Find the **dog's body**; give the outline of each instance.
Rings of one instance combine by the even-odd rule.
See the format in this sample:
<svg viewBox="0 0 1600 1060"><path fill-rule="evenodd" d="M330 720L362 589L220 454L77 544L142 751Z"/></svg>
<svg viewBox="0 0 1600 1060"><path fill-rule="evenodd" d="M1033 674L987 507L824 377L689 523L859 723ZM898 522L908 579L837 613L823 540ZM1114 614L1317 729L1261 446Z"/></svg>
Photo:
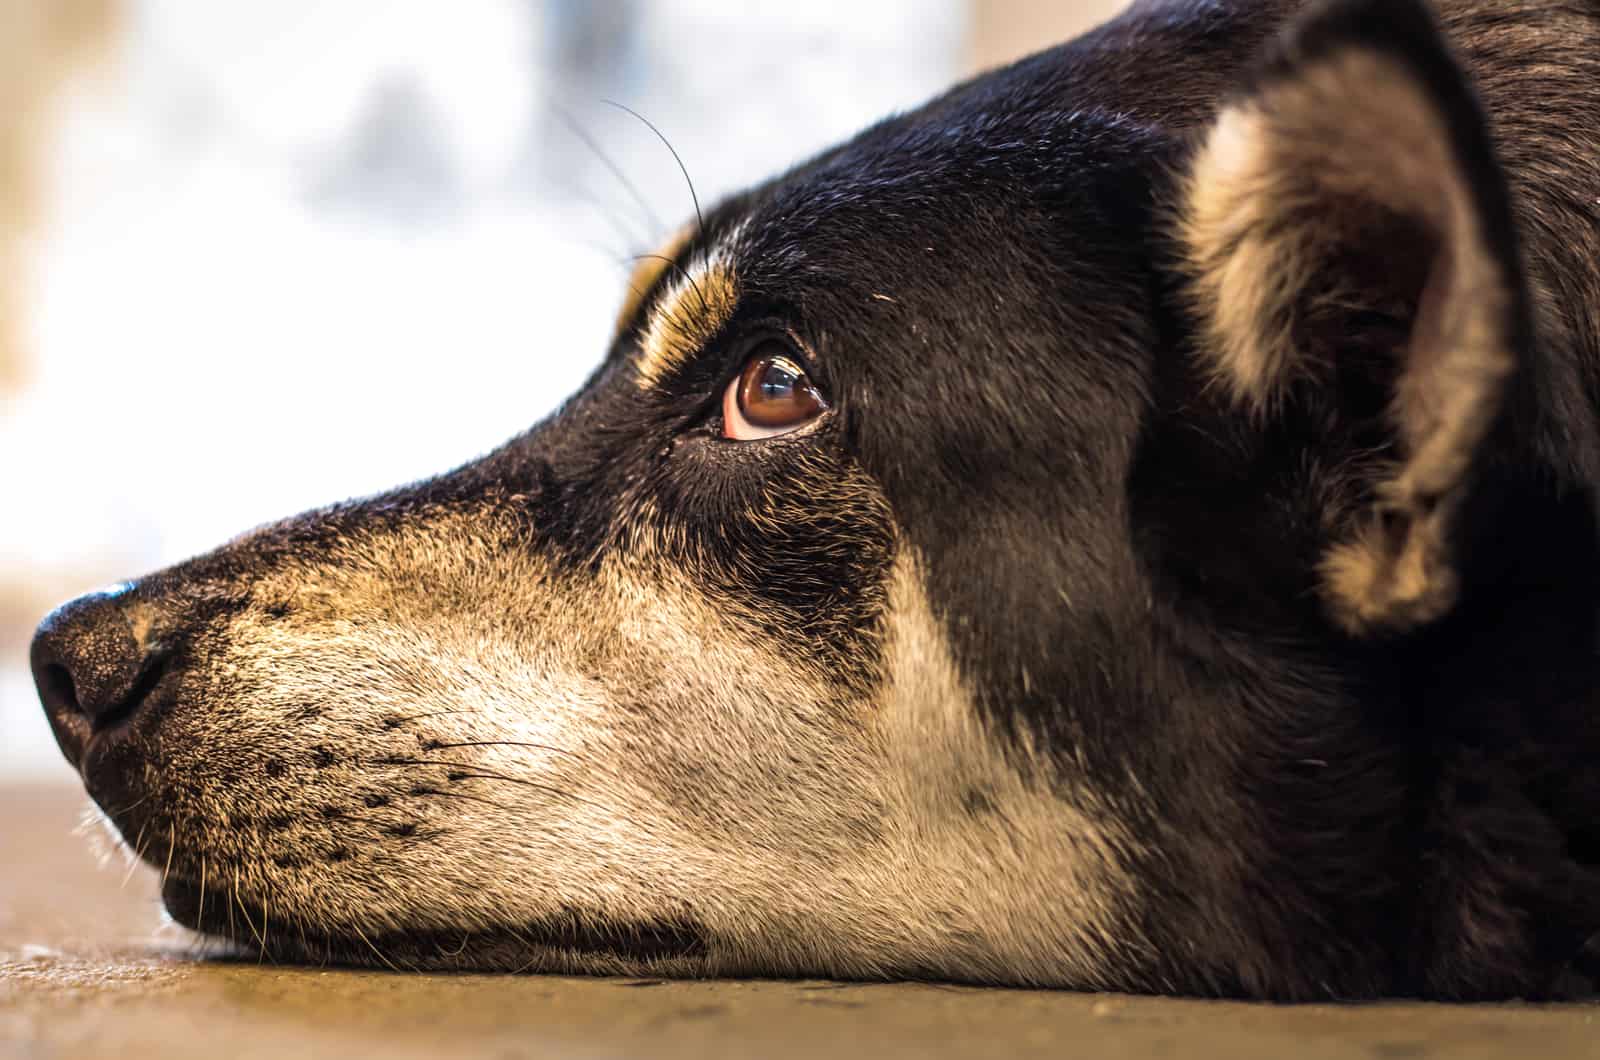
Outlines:
<svg viewBox="0 0 1600 1060"><path fill-rule="evenodd" d="M1595 489L1600 479L1600 0L1440 0L1435 24L1408 0L1346 0L1308 10L1287 0L1146 1L1092 35L966 85L712 211L638 273L609 359L562 412L479 463L399 492L302 516L50 617L34 644L34 669L62 746L127 841L166 873L164 899L177 920L281 957L414 967L952 978L988 982L1289 998L1549 994L1574 989L1600 922Z"/></svg>

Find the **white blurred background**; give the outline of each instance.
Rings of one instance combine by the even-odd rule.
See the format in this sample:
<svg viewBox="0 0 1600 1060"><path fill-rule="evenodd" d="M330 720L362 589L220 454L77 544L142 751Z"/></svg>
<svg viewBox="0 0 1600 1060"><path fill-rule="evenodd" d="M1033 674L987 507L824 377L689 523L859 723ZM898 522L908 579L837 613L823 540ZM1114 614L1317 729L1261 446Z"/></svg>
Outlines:
<svg viewBox="0 0 1600 1060"><path fill-rule="evenodd" d="M887 112L912 106L959 77L1065 38L1111 14L1119 0L809 0L805 4L702 0L271 0L0 0L0 777L65 774L26 677L26 640L45 610L75 593L177 560L273 517L448 469L532 424L579 384L604 351L630 255L652 249L692 208L672 156L642 123L603 100L637 109L673 141L704 203L802 158Z"/></svg>

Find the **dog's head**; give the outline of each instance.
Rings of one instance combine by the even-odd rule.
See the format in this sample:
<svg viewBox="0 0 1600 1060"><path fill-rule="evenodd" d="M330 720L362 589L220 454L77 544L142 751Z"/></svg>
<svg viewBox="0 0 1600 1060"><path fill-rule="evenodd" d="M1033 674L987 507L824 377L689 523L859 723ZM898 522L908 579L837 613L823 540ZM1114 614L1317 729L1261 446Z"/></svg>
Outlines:
<svg viewBox="0 0 1600 1060"><path fill-rule="evenodd" d="M1486 453L1522 453L1522 439L1494 435L1533 327L1504 184L1475 101L1427 16L1412 3L1367 1L1319 7L1282 34L1278 5L1145 4L1088 38L973 82L710 211L636 271L605 363L559 413L486 458L442 477L256 530L209 555L65 606L42 625L32 656L56 738L126 842L164 874L164 900L177 921L280 956L417 967L949 977L994 982L1299 994L1383 989L1397 980L1389 928L1405 903L1407 749L1371 687L1378 642L1438 625L1471 587L1463 540Z"/></svg>

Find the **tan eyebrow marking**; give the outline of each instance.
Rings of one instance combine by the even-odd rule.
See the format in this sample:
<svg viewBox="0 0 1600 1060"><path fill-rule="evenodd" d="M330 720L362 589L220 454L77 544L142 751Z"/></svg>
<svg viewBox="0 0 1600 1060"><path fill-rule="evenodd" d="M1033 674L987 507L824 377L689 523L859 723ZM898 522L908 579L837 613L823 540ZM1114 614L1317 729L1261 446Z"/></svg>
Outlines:
<svg viewBox="0 0 1600 1060"><path fill-rule="evenodd" d="M642 389L655 385L668 372L685 364L730 318L740 296L737 278L728 260L725 248L718 248L687 262L674 264L675 278L653 308L641 338L637 385Z"/></svg>
<svg viewBox="0 0 1600 1060"><path fill-rule="evenodd" d="M675 260L689 244L698 231L697 225L690 223L680 227L652 253L638 257L627 280L627 293L617 315L613 339L619 336L634 320L648 295L655 287L664 272L675 265Z"/></svg>

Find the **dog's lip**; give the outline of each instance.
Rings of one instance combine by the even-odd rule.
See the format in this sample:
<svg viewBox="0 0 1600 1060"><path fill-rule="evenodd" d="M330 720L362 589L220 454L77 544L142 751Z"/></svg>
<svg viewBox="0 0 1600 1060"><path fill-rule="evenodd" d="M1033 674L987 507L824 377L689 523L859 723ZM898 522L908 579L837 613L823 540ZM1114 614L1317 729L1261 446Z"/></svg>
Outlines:
<svg viewBox="0 0 1600 1060"><path fill-rule="evenodd" d="M125 835L132 836L144 819L143 812L130 813L131 808L146 805L152 783L148 768L164 717L179 701L174 674L168 671L161 680L152 683L143 702L106 724L86 728L78 757L68 754L69 761L76 767L86 791Z"/></svg>
<svg viewBox="0 0 1600 1060"><path fill-rule="evenodd" d="M619 924L567 913L506 927L463 929L422 929L340 933L314 929L239 896L215 880L205 889L203 909L200 883L170 872L160 889L164 907L175 922L191 930L219 938L271 960L370 967L376 964L399 970L521 971L535 966L543 955L615 957L644 964L704 958L709 946L709 936L699 924L683 918L639 924Z"/></svg>

